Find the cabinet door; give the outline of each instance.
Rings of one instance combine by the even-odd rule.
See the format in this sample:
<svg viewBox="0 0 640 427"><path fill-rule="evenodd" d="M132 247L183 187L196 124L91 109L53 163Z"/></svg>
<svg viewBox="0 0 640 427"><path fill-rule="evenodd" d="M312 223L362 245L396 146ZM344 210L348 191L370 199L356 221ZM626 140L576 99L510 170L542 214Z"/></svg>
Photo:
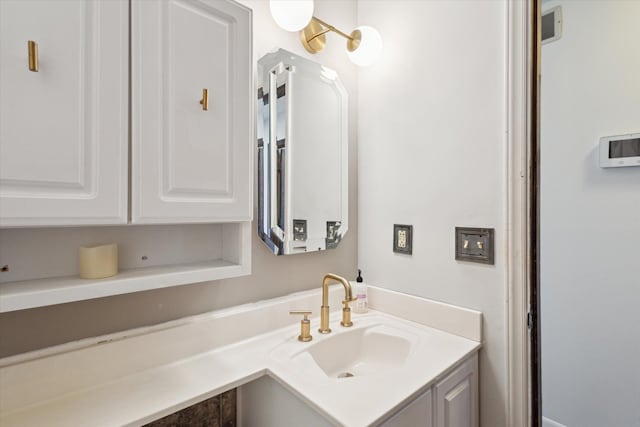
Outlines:
<svg viewBox="0 0 640 427"><path fill-rule="evenodd" d="M133 175L132 220L136 223L204 222L251 220L252 212L252 148L253 122L252 93L251 11L235 2L224 0L132 0L132 133ZM206 110L202 103L204 89L209 96Z"/></svg>
<svg viewBox="0 0 640 427"><path fill-rule="evenodd" d="M0 0L0 226L33 226L125 223L127 218L128 110L128 4L127 0L99 1L54 0L44 1L22 0ZM28 40L37 42L38 72L29 70Z"/></svg>
<svg viewBox="0 0 640 427"><path fill-rule="evenodd" d="M427 390L427 391L397 413L390 419L382 424L381 427L433 427L432 396L431 390Z"/></svg>
<svg viewBox="0 0 640 427"><path fill-rule="evenodd" d="M477 355L465 362L458 368L435 386L436 423L436 427L478 427L478 393L477 370Z"/></svg>

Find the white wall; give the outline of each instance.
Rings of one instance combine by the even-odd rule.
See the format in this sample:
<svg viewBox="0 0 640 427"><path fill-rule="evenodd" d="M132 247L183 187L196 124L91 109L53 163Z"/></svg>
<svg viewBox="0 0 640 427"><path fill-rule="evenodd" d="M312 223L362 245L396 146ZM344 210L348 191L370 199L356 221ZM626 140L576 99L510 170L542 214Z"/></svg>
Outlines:
<svg viewBox="0 0 640 427"><path fill-rule="evenodd" d="M312 55L306 52L300 42L298 34L285 32L278 27L271 17L267 0L239 0L243 4L253 9L254 61L275 47L281 47L321 63L337 71L349 95L350 124L349 231L337 249L319 253L275 257L254 234L252 240L252 276L130 294L28 310L0 314L0 357L87 337L158 323L219 308L278 296L300 290L320 287L323 275L329 271L352 278L356 275L357 209L357 173L356 150L357 97L356 68L346 57L343 39L333 35L327 35L327 49L320 54ZM316 0L316 16L328 20L339 28L354 28L356 24L356 0ZM22 230L23 237L36 245L43 234L38 230ZM174 242L168 237L165 243L170 245ZM84 229L83 235L91 235ZM55 231L45 235L56 235ZM95 228L97 234L103 235Z"/></svg>
<svg viewBox="0 0 640 427"><path fill-rule="evenodd" d="M640 167L603 169L598 166L598 140L601 136L640 132L640 1L551 1L544 4L544 11L559 4L563 7L563 34L561 40L542 46L541 163L541 277L542 399L544 416L569 427L640 427L640 276L638 267L640 249Z"/></svg>
<svg viewBox="0 0 640 427"><path fill-rule="evenodd" d="M480 354L480 395L481 425L488 427L506 426L506 276L505 272L506 104L506 1L385 1L361 0L358 5L358 21L379 28L384 40L384 57L377 65L359 71L358 167L359 171L358 262L367 283L480 310L484 313L485 342ZM495 266L458 262L454 258L454 226L495 227L496 239ZM392 253L392 228L394 223L414 225L413 256Z"/></svg>

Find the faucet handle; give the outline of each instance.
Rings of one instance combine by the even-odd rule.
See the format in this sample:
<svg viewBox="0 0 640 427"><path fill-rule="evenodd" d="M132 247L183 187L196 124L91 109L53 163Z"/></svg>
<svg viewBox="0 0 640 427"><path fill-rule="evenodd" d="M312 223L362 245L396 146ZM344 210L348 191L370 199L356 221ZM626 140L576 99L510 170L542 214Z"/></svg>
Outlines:
<svg viewBox="0 0 640 427"><path fill-rule="evenodd" d="M304 317L303 321L306 320L308 320L308 315L309 317L312 313L312 311L298 310L290 310L289 313L291 315L303 315Z"/></svg>
<svg viewBox="0 0 640 427"><path fill-rule="evenodd" d="M345 307L348 307L351 302L353 302L357 301L358 298L356 297L354 297L350 299L343 300L342 303Z"/></svg>
<svg viewBox="0 0 640 427"><path fill-rule="evenodd" d="M312 337L310 333L310 321L308 318L312 313L311 311L299 310L290 310L289 313L291 315L301 315L305 317L301 321L301 332L299 336L298 335L298 340L304 342L312 341Z"/></svg>
<svg viewBox="0 0 640 427"><path fill-rule="evenodd" d="M342 320L340 324L345 327L349 327L353 326L353 322L351 320L351 309L349 305L352 301L353 302L357 300L357 298L353 298L351 299L347 299L342 301L343 306L342 313Z"/></svg>

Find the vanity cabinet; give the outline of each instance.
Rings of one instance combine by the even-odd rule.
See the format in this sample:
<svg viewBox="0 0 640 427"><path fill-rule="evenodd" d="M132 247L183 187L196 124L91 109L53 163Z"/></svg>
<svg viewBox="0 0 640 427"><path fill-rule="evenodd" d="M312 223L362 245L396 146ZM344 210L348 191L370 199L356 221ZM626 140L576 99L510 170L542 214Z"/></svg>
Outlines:
<svg viewBox="0 0 640 427"><path fill-rule="evenodd" d="M432 405L433 405L431 388L397 413L390 419L382 424L381 427L408 427L412 426L419 427L433 427L433 415Z"/></svg>
<svg viewBox="0 0 640 427"><path fill-rule="evenodd" d="M208 0L109 0L63 1L1 0L0 5L0 221L0 226L56 226L63 225L236 222L252 220L252 150L253 136L251 25L251 10L232 1ZM30 70L28 40L37 42L38 70ZM128 21L131 6L131 29Z"/></svg>
<svg viewBox="0 0 640 427"><path fill-rule="evenodd" d="M381 427L478 427L479 420L478 399L478 364L477 353L454 366L452 370L436 379L434 385L428 387L415 398L399 409L388 414L383 420L371 425ZM276 381L266 376L239 387L239 426L244 427L251 427L255 426L266 427L286 425L329 426L333 424ZM353 397L353 399L367 399L367 396L361 394Z"/></svg>
<svg viewBox="0 0 640 427"><path fill-rule="evenodd" d="M128 3L123 1L65 1L1 0L0 8L0 226L80 225L85 224L121 224L127 222L128 92ZM28 41L36 42L29 56Z"/></svg>
<svg viewBox="0 0 640 427"><path fill-rule="evenodd" d="M435 410L435 427L478 427L478 381L477 356L474 356L436 384L434 388Z"/></svg>
<svg viewBox="0 0 640 427"><path fill-rule="evenodd" d="M399 411L390 419L383 423L380 427L478 427L479 417L478 407L477 354L457 366L454 370L437 381L435 385L429 389Z"/></svg>

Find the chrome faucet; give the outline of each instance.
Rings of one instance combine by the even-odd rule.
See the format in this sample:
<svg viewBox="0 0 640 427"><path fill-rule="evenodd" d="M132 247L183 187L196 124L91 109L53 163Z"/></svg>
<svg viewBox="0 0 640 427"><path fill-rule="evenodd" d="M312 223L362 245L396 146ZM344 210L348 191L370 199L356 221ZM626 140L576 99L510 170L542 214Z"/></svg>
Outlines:
<svg viewBox="0 0 640 427"><path fill-rule="evenodd" d="M343 309L341 325L347 327L353 326L351 319L351 308L349 307L349 303L355 300L352 295L352 290L348 281L343 277L330 273L329 273L324 276L322 283L322 298L320 327L319 332L323 334L330 333L329 322L328 288L329 283L333 281L342 284L345 290L345 299L342 301L343 305Z"/></svg>

